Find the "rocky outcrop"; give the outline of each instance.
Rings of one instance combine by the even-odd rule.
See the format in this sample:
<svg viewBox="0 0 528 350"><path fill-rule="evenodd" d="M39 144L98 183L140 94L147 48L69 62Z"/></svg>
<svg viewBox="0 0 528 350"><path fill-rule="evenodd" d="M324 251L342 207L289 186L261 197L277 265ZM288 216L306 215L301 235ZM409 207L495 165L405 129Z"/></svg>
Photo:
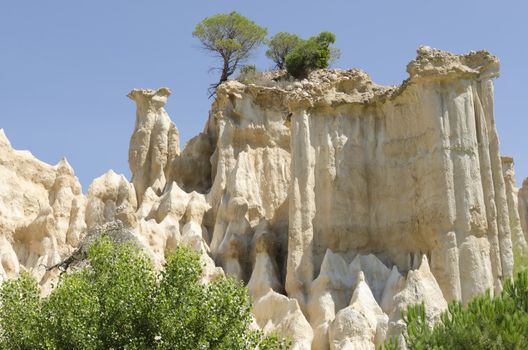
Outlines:
<svg viewBox="0 0 528 350"><path fill-rule="evenodd" d="M274 332L278 332L289 338L292 342L292 350L305 350L311 348L313 336L313 331L302 312L296 300L270 290L269 292L255 301L253 305L255 318L259 327L267 334Z"/></svg>
<svg viewBox="0 0 528 350"><path fill-rule="evenodd" d="M189 140L181 154L173 159L170 165L168 176L168 183L175 182L184 190L188 192L196 191L200 193L205 193L210 189L212 181L211 172L211 157L214 151L209 136L209 135L202 133L197 136Z"/></svg>
<svg viewBox="0 0 528 350"><path fill-rule="evenodd" d="M505 184L510 227L513 247L513 251L519 254L523 254L526 250L527 244L521 224L521 221L519 213L519 205L518 200L519 194L516 186L514 166L514 161L512 157L504 156L501 158L502 162L502 168Z"/></svg>
<svg viewBox="0 0 528 350"><path fill-rule="evenodd" d="M447 309L447 303L437 282L429 267L427 258L424 254L418 262L416 269L409 271L404 281L399 281L401 290L393 296L391 309L388 313L389 315L387 335L392 337L401 335L406 326L401 319L402 311L406 310L408 306L424 303L427 321L432 324L440 319L440 314Z"/></svg>
<svg viewBox="0 0 528 350"><path fill-rule="evenodd" d="M70 253L79 242L85 227L84 221L85 199L82 193L80 184L71 167L65 159L54 166L43 163L26 151L17 151L12 148L2 129L0 129L0 252L1 260L0 279L16 276L22 269L31 272L38 280L46 293L49 289L52 277L46 268L58 263L61 257Z"/></svg>
<svg viewBox="0 0 528 350"><path fill-rule="evenodd" d="M356 287L349 306L339 311L330 328L330 332L329 336L331 340L330 349L335 350L355 349L362 350L372 349L373 350L382 346L386 336L388 323L388 318L377 303L369 287L366 283L364 273L359 271L358 278L358 283Z"/></svg>
<svg viewBox="0 0 528 350"><path fill-rule="evenodd" d="M136 193L138 202L141 203L144 193L149 187L159 195L164 189L171 162L179 153L179 132L170 119L164 108L171 91L167 88L161 88L157 90L132 90L127 96L136 102L137 108L135 127L130 143L129 152L129 164L132 174L132 180Z"/></svg>
<svg viewBox="0 0 528 350"><path fill-rule="evenodd" d="M518 191L518 211L520 219L520 223L526 240L528 240L528 178L525 178L523 182L522 186Z"/></svg>
<svg viewBox="0 0 528 350"><path fill-rule="evenodd" d="M130 227L136 227L135 214L137 208L136 195L134 188L123 175L119 175L110 170L104 175L94 180L88 189L86 210L85 217L86 224L88 229L93 229L104 224L118 220Z"/></svg>
<svg viewBox="0 0 528 350"><path fill-rule="evenodd" d="M129 95L137 104L136 124L130 141L129 162L132 173L132 183L111 171L92 182L86 201L71 168L65 161L54 167L41 163L27 153L12 150L5 136L1 136L0 181L0 237L2 277L13 277L23 268L41 271L38 266L56 263L77 245L86 225L91 231L119 223L161 266L166 252L183 243L200 252L205 266L204 282L226 273L247 283L253 302L255 321L265 332L278 331L292 338L295 349L372 349L389 336L402 334L401 311L410 304L425 302L429 322L435 322L449 300L467 301L488 289L500 290L502 281L513 273L512 239L516 246L524 245L518 226L527 227L528 184L519 191L518 204L510 163L501 163L493 109L493 78L498 77L499 60L485 51L456 55L422 46L407 67L409 78L401 86L379 86L360 70L322 70L313 72L307 79L290 83L271 80L265 86L229 81L219 87L203 132L189 141L180 153L178 130L163 109L171 90L133 90ZM280 71L272 79L280 79Z"/></svg>

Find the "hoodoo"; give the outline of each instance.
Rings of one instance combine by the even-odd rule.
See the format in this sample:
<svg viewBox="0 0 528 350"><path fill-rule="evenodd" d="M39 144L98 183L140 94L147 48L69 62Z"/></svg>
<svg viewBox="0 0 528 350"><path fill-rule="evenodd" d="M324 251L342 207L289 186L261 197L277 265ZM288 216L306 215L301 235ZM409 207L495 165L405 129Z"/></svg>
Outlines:
<svg viewBox="0 0 528 350"><path fill-rule="evenodd" d="M229 81L219 87L204 130L180 151L178 131L163 108L171 90L133 90L128 96L137 103L136 125L130 142L129 160L132 182L112 171L93 181L86 197L66 160L54 167L40 162L27 152L13 150L2 131L0 135L0 228L1 278L15 277L22 268L31 271L45 288L57 277L45 269L69 255L88 231L118 223L129 230L159 266L166 252L183 243L200 253L205 266L204 283L225 272L247 283L253 301L256 324L266 332L278 331L294 340L293 349L373 349L388 336L397 336L402 330L401 311L408 305L425 301L428 321L434 322L452 299L465 302L489 289L496 292L513 272L513 244L525 250L528 215L528 186L525 182L517 197L511 158L501 158L493 108L493 79L499 75L499 59L484 51L458 55L422 46L407 67L409 77L401 86L380 86L359 70L317 70L301 81L280 82L280 72L261 85Z"/></svg>

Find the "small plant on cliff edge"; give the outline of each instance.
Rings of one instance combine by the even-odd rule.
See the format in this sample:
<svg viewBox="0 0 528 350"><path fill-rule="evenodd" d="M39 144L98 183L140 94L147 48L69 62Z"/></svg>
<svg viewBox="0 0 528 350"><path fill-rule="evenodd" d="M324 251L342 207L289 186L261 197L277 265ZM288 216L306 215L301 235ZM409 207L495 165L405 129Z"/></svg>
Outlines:
<svg viewBox="0 0 528 350"><path fill-rule="evenodd" d="M267 33L267 29L260 27L252 21L241 15L236 12L232 12L228 14L219 14L206 18L197 25L192 35L200 40L203 48L222 60L222 66L214 69L221 71L219 82L211 85L209 91L210 97L214 95L218 86L229 78L236 70L239 65L248 59L252 51L263 43Z"/></svg>
<svg viewBox="0 0 528 350"><path fill-rule="evenodd" d="M408 349L415 350L435 349L450 350L511 349L525 349L528 342L528 271L524 270L517 275L515 281L509 280L504 283L504 289L500 295L493 297L488 293L477 297L464 306L459 302L454 302L449 305L448 310L442 314L438 323L431 327L426 321L424 305L418 305L410 306L404 314L404 321L406 325L404 336ZM389 340L385 345L385 350L394 350L399 349L394 340Z"/></svg>
<svg viewBox="0 0 528 350"><path fill-rule="evenodd" d="M245 65L240 68L240 73L238 77L235 79L246 84L251 83L252 83L256 80L257 76L257 70L255 65Z"/></svg>
<svg viewBox="0 0 528 350"><path fill-rule="evenodd" d="M79 349L97 350L108 349L240 349L287 349L288 345L276 337L264 338L260 332L250 330L251 316L251 306L246 289L233 279L220 278L208 285L199 283L202 270L199 256L185 248L179 248L168 257L164 269L159 273L155 272L150 260L133 245L111 243L109 239L103 238L91 247L88 254L88 266L76 272L64 274L57 286L47 298L40 298L37 283L29 274L23 272L18 279L5 281L0 289L0 350Z"/></svg>
<svg viewBox="0 0 528 350"><path fill-rule="evenodd" d="M285 63L286 68L289 74L298 79L306 78L311 71L318 69L327 68L332 57L332 48L329 46L334 43L336 39L335 34L328 32L321 32L318 36L312 37L298 45L297 47L286 56ZM338 51L334 51L334 56L336 55Z"/></svg>

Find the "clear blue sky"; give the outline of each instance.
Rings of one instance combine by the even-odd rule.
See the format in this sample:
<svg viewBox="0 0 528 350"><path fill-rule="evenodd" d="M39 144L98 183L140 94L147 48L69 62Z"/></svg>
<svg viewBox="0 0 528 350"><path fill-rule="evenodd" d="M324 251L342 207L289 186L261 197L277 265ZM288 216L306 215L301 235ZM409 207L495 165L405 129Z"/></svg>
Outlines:
<svg viewBox="0 0 528 350"><path fill-rule="evenodd" d="M403 0L399 1L217 0L165 1L111 0L74 1L70 0L16 1L0 0L0 126L17 149L28 149L40 159L53 164L65 156L73 166L86 191L92 179L111 169L129 175L127 160L128 143L134 124L135 106L125 95L133 88L155 88L166 85L174 91L166 108L179 129L184 142L203 129L210 103L206 94L206 87L217 78L207 72L213 62L198 46L191 34L195 25L206 16L235 10L268 28L270 35L280 31L289 31L307 37L324 30L335 32L337 39L336 46L342 50L342 57L335 65L341 68L359 67L369 73L377 83L398 84L407 77L405 66L415 55L416 48L422 44L459 53L486 48L501 59L502 75L496 82L496 116L503 154L515 156L518 181L528 175L528 115L525 104L528 100L528 6L525 1L445 1ZM254 61L261 70L271 67L262 50L254 55Z"/></svg>

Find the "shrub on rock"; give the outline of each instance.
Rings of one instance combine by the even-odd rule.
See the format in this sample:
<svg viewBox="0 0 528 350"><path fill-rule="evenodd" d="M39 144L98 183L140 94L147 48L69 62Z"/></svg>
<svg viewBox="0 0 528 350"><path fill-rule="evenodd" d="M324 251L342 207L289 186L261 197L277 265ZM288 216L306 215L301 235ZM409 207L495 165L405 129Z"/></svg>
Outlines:
<svg viewBox="0 0 528 350"><path fill-rule="evenodd" d="M332 52L330 45L334 43L336 39L335 34L328 32L321 32L318 36L312 37L298 45L295 49L288 54L285 59L285 65L289 74L298 79L306 78L310 72L316 69L320 69L327 68L332 57Z"/></svg>
<svg viewBox="0 0 528 350"><path fill-rule="evenodd" d="M528 271L519 272L515 281L509 280L505 282L503 292L494 298L490 293L475 298L465 307L459 302L453 302L441 316L441 320L433 326L429 325L426 319L424 305L418 305L410 306L404 316L406 327L404 336L408 349L414 350L428 349L463 350L498 349L524 349L528 343ZM385 345L385 350L395 350L400 348L392 338Z"/></svg>

